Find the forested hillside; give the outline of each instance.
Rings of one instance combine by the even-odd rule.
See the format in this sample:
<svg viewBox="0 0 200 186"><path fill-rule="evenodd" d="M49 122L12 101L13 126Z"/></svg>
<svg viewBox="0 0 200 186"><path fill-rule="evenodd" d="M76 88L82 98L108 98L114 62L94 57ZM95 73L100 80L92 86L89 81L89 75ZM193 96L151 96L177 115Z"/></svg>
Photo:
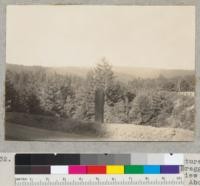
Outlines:
<svg viewBox="0 0 200 186"><path fill-rule="evenodd" d="M104 123L131 123L143 125L149 125L157 127L165 126L192 129L194 128L195 111L194 104L194 97L178 94L181 92L195 92L195 77L193 71L179 71L176 76L174 71L169 75L165 76L162 72L157 76L152 78L148 77L142 78L136 74L131 76L127 73L128 79L123 76L126 70L118 71L113 67L104 59L95 68L87 70L81 73L81 69L75 73L71 73L63 70L62 72L53 68L45 67L7 65L6 82L6 112L16 112L54 116L60 118L66 118L84 121L94 121L95 114L94 103L95 90L100 89L104 90L105 95L104 116Z"/></svg>

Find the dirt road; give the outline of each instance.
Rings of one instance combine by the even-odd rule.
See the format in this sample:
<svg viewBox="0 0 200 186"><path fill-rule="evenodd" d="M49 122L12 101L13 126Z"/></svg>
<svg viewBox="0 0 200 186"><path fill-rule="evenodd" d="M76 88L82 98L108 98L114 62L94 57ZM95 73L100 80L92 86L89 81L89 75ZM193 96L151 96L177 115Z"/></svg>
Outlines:
<svg viewBox="0 0 200 186"><path fill-rule="evenodd" d="M7 139L14 140L32 140L36 141L40 140L49 141L193 141L194 132L187 130L182 129L164 128L157 128L149 126L144 126L129 124L104 124L103 127L105 132L103 136L98 136L95 138L89 135L85 136L71 133L67 133L42 129L31 127L24 126L12 123L6 123L6 129Z"/></svg>

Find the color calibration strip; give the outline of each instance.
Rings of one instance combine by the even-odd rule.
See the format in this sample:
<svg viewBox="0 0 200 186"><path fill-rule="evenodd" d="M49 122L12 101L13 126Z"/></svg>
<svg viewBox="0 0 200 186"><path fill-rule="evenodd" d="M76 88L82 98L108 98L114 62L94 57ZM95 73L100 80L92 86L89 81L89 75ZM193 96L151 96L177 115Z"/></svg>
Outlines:
<svg viewBox="0 0 200 186"><path fill-rule="evenodd" d="M149 154L145 156L141 154L55 154L16 154L15 159L15 174L179 174L181 165L183 165L183 154Z"/></svg>
<svg viewBox="0 0 200 186"><path fill-rule="evenodd" d="M184 165L184 154L172 154L168 153L164 154L154 153L147 154L141 153L136 153L134 154L55 154L16 154L15 157L15 165Z"/></svg>
<svg viewBox="0 0 200 186"><path fill-rule="evenodd" d="M99 166L93 165L70 165L68 166L16 166L15 169L15 174L179 174L180 172L180 166L176 165L105 165Z"/></svg>

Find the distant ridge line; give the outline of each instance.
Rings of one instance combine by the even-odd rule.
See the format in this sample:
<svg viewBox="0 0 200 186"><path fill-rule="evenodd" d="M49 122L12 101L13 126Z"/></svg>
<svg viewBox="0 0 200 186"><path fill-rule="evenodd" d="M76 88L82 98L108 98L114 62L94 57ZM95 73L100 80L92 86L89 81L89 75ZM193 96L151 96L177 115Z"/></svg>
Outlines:
<svg viewBox="0 0 200 186"><path fill-rule="evenodd" d="M117 79L127 81L134 78L156 78L160 76L164 76L166 78L171 78L179 76L186 76L190 75L191 76L195 75L195 70L172 69L159 69L155 68L137 67L119 67L113 66L113 72L114 72ZM19 71L26 70L38 69L39 68L43 69L50 73L55 72L58 74L63 75L68 75L66 74L74 75L82 77L86 77L87 73L93 68L71 66L69 67L54 67L34 66L27 66L23 65L9 64L7 62L7 70Z"/></svg>

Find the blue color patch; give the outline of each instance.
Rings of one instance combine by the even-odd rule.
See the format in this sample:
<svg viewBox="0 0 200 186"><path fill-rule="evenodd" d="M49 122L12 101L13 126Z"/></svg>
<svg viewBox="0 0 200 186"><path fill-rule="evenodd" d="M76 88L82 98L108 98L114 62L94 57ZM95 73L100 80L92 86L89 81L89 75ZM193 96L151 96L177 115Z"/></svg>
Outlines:
<svg viewBox="0 0 200 186"><path fill-rule="evenodd" d="M145 165L144 168L144 174L160 174L160 166L158 165Z"/></svg>

